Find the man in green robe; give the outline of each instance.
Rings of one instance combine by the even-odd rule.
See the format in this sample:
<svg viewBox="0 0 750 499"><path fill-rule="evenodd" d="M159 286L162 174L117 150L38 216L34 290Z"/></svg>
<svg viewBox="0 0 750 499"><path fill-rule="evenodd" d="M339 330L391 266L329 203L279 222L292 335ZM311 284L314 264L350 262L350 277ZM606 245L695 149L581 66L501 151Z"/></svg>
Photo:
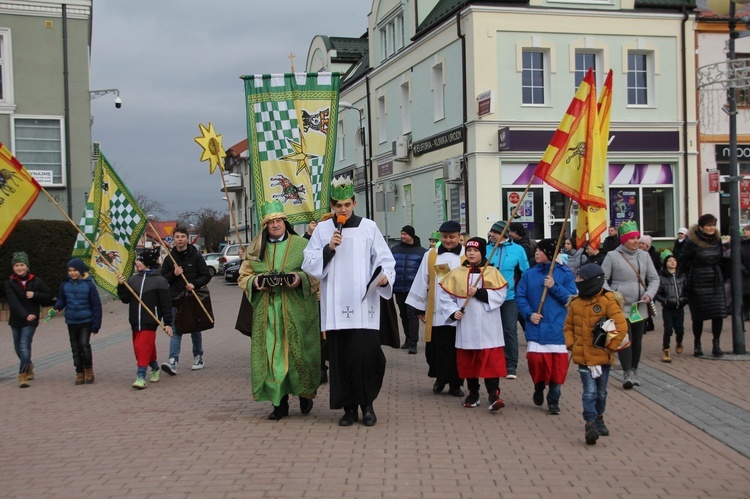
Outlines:
<svg viewBox="0 0 750 499"><path fill-rule="evenodd" d="M287 221L281 202L274 200L261 206L262 231L251 243L241 266L238 282L254 308L251 361L253 400L270 400L275 408L267 419L278 420L289 415L288 395L299 396L301 413L306 414L311 411L320 381L320 325L318 299L318 281L302 271L303 251L307 245L307 239L297 236Z"/></svg>

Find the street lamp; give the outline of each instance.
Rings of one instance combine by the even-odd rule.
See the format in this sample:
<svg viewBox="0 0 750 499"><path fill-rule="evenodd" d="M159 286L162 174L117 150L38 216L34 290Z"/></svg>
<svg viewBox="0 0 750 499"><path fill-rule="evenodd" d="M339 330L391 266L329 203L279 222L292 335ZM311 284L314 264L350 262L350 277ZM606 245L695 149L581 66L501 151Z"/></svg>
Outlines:
<svg viewBox="0 0 750 499"><path fill-rule="evenodd" d="M359 128L358 130L361 135L361 143L363 151L363 167L364 173L365 195L366 218L371 218L370 201L370 190L366 148L365 133L363 125L363 110L358 108L347 102L343 101L339 101L339 109L348 109L357 111L359 115Z"/></svg>
<svg viewBox="0 0 750 499"><path fill-rule="evenodd" d="M731 318L732 326L733 354L746 354L743 326L743 313L741 305L743 301L740 231L740 182L743 178L739 173L737 150L737 109L736 96L737 80L735 54L735 40L750 34L746 32L736 32L735 4L747 4L750 0L707 0L708 8L716 14L723 16L728 16L729 39L727 45L727 73L726 77L727 91L730 151L729 176L726 180L730 187L730 204L729 219L731 262L732 310Z"/></svg>

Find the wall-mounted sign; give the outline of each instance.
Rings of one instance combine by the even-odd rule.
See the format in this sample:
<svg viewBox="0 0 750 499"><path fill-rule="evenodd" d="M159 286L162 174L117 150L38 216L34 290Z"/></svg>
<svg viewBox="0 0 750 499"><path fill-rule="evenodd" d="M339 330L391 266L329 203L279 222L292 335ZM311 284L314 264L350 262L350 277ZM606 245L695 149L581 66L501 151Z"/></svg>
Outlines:
<svg viewBox="0 0 750 499"><path fill-rule="evenodd" d="M27 170L36 180L40 185L53 185L54 183L53 176L53 172L50 170Z"/></svg>
<svg viewBox="0 0 750 499"><path fill-rule="evenodd" d="M493 96L494 92L490 90L482 93L477 96L478 110L478 116L481 117L485 115L490 114L494 111L494 101Z"/></svg>
<svg viewBox="0 0 750 499"><path fill-rule="evenodd" d="M510 149L510 134L509 127L500 127L498 130L498 151L502 151Z"/></svg>
<svg viewBox="0 0 750 499"><path fill-rule="evenodd" d="M379 178L390 175L393 173L393 164L392 160L387 162L378 164L378 178Z"/></svg>
<svg viewBox="0 0 750 499"><path fill-rule="evenodd" d="M414 156L418 156L459 143L463 142L463 129L461 126L437 135L412 143L412 152Z"/></svg>
<svg viewBox="0 0 750 499"><path fill-rule="evenodd" d="M730 149L729 144L715 144L715 159L718 161L730 161ZM737 149L737 158L740 160L747 160L750 156L750 145L746 144L738 144Z"/></svg>
<svg viewBox="0 0 750 499"><path fill-rule="evenodd" d="M718 193L720 190L720 177L718 169L713 169L708 171L708 187L709 193Z"/></svg>

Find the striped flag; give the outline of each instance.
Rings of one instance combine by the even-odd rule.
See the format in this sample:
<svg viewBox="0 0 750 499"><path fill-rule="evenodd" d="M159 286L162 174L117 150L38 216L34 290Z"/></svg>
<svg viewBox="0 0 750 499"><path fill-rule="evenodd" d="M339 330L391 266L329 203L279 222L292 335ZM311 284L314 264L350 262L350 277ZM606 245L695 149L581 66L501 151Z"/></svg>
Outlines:
<svg viewBox="0 0 750 499"><path fill-rule="evenodd" d="M329 211L329 191L335 158L339 89L339 73L295 73L291 74L264 74L243 76L246 96L248 144L257 212L264 203L277 200L282 203L289 222L295 224L316 220Z"/></svg>
<svg viewBox="0 0 750 499"><path fill-rule="evenodd" d="M0 142L0 245L2 245L14 229L17 224L26 214L37 198L41 188L38 183L4 145Z"/></svg>
<svg viewBox="0 0 750 499"><path fill-rule="evenodd" d="M108 292L117 296L117 282L116 273L120 273L127 278L133 273L136 254L134 249L145 230L147 219L131 193L109 164L104 155L100 154L94 173L94 178L85 211L80 223L79 227L89 241L93 242L101 255L94 251L87 241L79 234L74 247L73 256L81 258L86 264L95 283ZM102 255L117 270L114 271L102 260Z"/></svg>

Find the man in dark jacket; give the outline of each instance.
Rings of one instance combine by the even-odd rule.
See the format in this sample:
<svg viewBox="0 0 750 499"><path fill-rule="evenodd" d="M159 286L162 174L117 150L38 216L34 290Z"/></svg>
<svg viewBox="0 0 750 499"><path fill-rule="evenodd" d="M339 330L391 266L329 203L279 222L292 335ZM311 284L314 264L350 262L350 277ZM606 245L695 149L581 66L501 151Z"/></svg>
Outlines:
<svg viewBox="0 0 750 499"><path fill-rule="evenodd" d="M621 243L620 240L617 227L614 224L609 226L608 231L608 236L605 238L600 246L600 252L604 255L620 246Z"/></svg>
<svg viewBox="0 0 750 499"><path fill-rule="evenodd" d="M532 245L524 225L520 222L513 222L509 224L508 232L510 237L515 243L520 245L524 250L527 256L529 267L532 267L536 265L535 256L534 257L536 245Z"/></svg>
<svg viewBox="0 0 750 499"><path fill-rule="evenodd" d="M170 295L173 302L182 292L200 288L208 284L211 279L211 275L203 257L195 247L188 243L189 239L187 228L179 226L174 229L173 235L175 245L171 251L172 258L166 258L160 271L169 284ZM172 329L173 335L170 342L169 362L162 364L161 369L171 375L176 375L181 347L182 335L189 333L177 330L173 320ZM192 371L204 368L202 342L202 332L190 332L192 341L194 361L192 367ZM173 317L177 315L177 309L173 307Z"/></svg>
<svg viewBox="0 0 750 499"><path fill-rule="evenodd" d="M393 290L399 309L401 321L405 336L405 341L401 348L408 349L408 354L416 354L417 350L419 323L416 310L405 302L424 255L427 250L421 246L419 237L415 235L415 229L409 225L405 225L401 231L401 242L391 248L392 253L396 263L395 269L396 277Z"/></svg>

